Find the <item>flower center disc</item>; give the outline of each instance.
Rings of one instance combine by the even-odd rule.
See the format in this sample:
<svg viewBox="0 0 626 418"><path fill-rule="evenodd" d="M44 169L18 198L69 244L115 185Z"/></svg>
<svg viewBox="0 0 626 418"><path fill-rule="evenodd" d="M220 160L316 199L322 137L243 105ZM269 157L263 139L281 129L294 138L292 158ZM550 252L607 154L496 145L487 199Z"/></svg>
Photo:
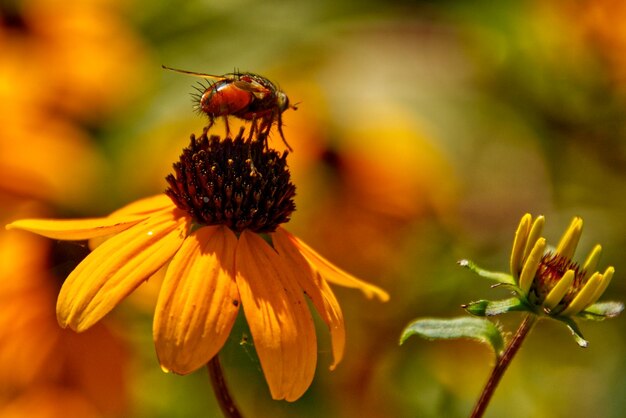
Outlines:
<svg viewBox="0 0 626 418"><path fill-rule="evenodd" d="M290 181L290 174L286 161L287 151L280 155L277 151L266 148L266 135L261 134L251 139L243 139L243 128L234 139L229 137L223 139L215 135L208 136L206 128L198 139L192 134L189 146L183 150L179 161L174 164L174 173L166 177L169 187L165 192L179 208L186 211L199 225L225 225L235 232L240 232L246 229L259 233L273 232L280 224L288 221L291 214L295 209L293 198L295 194L295 187Z"/></svg>

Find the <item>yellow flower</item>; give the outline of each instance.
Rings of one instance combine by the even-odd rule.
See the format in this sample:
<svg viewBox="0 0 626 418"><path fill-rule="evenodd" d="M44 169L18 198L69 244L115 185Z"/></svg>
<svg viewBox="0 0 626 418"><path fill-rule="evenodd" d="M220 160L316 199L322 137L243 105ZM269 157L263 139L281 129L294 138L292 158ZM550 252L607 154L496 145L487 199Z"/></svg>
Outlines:
<svg viewBox="0 0 626 418"><path fill-rule="evenodd" d="M343 356L345 337L343 314L328 282L361 290L369 297L375 296L387 301L387 293L350 275L329 262L279 225L288 220L295 207L292 200L296 188L290 183L285 152L282 156L266 147L263 140L243 140L241 131L235 139L208 137L206 131L197 139L192 135L191 145L185 149L168 180L170 186L165 194L137 201L104 218L77 220L52 220L32 219L17 221L7 226L31 231L54 239L79 240L110 236L79 264L63 284L57 303L57 315L60 325L82 332L97 322L138 286L169 261L157 303L153 331L158 358L164 370L182 374L190 373L204 365L219 352L229 334L241 305L247 320L261 364L273 398L291 401L298 399L310 385L316 368L317 346L313 321L304 296L308 296L332 333L333 369Z"/></svg>
<svg viewBox="0 0 626 418"><path fill-rule="evenodd" d="M541 236L545 220L542 215L533 220L530 214L525 214L522 218L516 233L511 256L511 273L517 282L520 289L530 304L541 309L549 315L568 316L576 315L595 303L605 291L613 276L615 269L611 266L607 267L603 273L596 271L601 253L601 246L596 244L581 267L572 259L582 232L583 222L581 218L575 217L559 242L555 250L546 252L546 239Z"/></svg>
<svg viewBox="0 0 626 418"><path fill-rule="evenodd" d="M22 95L34 95L37 101L47 109L54 109L56 113L67 114L81 120L100 121L103 115L117 109L131 98L136 86L142 82L139 71L146 59L145 50L140 40L122 18L124 13L117 1L75 1L59 2L55 0L18 1L4 2L0 8L0 37L3 47L2 62L20 70L21 83L6 86L19 103L23 101Z"/></svg>
<svg viewBox="0 0 626 418"><path fill-rule="evenodd" d="M0 337L0 418L29 416L62 417L68 416L87 417L105 416L109 417L124 416L128 413L128 386L125 380L128 362L128 356L122 340L103 322L80 334L60 329L54 316L54 306L57 290L57 280L50 272L48 261L51 257L50 243L39 237L19 231L4 231L0 232Z"/></svg>
<svg viewBox="0 0 626 418"><path fill-rule="evenodd" d="M573 318L579 318L599 321L619 315L624 309L623 303L615 301L598 302L613 277L615 270L611 265L602 272L596 271L601 253L601 245L595 245L581 266L572 259L581 235L583 222L581 218L575 217L554 250L548 249L546 239L541 236L545 220L543 216L539 216L533 220L531 214L525 214L522 218L516 232L510 259L511 274L484 270L467 260L463 260L459 263L482 276L499 282L503 286L508 287L516 294L512 298L498 301L480 300L463 306L467 311L477 316L491 316L513 311L527 311L538 316L547 317L558 320L566 324L578 344L582 347L588 346Z"/></svg>

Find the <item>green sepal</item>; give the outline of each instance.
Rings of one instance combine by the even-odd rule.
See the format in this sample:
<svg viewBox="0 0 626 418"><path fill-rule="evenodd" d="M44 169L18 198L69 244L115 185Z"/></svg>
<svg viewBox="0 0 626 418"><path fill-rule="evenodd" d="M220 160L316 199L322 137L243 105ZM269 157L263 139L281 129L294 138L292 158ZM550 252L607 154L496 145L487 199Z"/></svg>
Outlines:
<svg viewBox="0 0 626 418"><path fill-rule="evenodd" d="M590 306L583 311L577 314L578 317L589 320L601 321L606 319L615 317L619 315L624 309L624 304L620 302L614 301L608 301L596 303Z"/></svg>
<svg viewBox="0 0 626 418"><path fill-rule="evenodd" d="M527 300L526 296L523 292L517 285L508 283L499 283L491 286L493 288L504 288L509 290L516 294L518 299L522 301L526 301Z"/></svg>
<svg viewBox="0 0 626 418"><path fill-rule="evenodd" d="M516 285L515 280L512 276L506 273L500 272L494 272L483 269L478 266L473 262L465 259L458 261L459 265L468 269L482 277L501 283L505 284Z"/></svg>
<svg viewBox="0 0 626 418"><path fill-rule="evenodd" d="M514 311L528 311L532 312L523 301L516 297L498 301L480 300L461 306L470 314L477 316L493 316Z"/></svg>
<svg viewBox="0 0 626 418"><path fill-rule="evenodd" d="M493 323L487 319L468 317L460 317L448 319L425 318L416 320L409 324L403 331L399 342L401 346L410 336L417 335L428 340L469 338L488 345L492 348L497 358L501 355L504 349L504 340L500 329Z"/></svg>
<svg viewBox="0 0 626 418"><path fill-rule="evenodd" d="M587 348L589 343L584 338L577 324L571 318L567 317L557 317L558 320L564 323L568 327L572 334L577 344L582 348Z"/></svg>

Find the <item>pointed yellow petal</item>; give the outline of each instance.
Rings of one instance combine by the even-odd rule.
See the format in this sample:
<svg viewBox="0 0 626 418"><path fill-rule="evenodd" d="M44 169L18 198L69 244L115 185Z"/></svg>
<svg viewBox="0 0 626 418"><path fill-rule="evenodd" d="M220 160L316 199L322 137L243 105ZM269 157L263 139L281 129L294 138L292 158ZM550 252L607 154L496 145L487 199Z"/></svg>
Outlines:
<svg viewBox="0 0 626 418"><path fill-rule="evenodd" d="M290 266L292 270L297 272L296 276L299 285L307 296L311 299L316 309L330 330L333 352L333 362L330 367L332 371L341 360L343 356L345 345L345 330L343 314L334 294L328 285L311 267L307 261L300 253L298 249L288 238L283 228L278 228L275 233L271 234L273 244L276 250L285 260Z"/></svg>
<svg viewBox="0 0 626 418"><path fill-rule="evenodd" d="M239 295L235 280L234 264L237 239L231 230L222 226L200 228L187 238L170 263L160 292L155 314L153 333L157 353L162 369L181 374L187 374L203 366L219 352L229 335L239 310Z"/></svg>
<svg viewBox="0 0 626 418"><path fill-rule="evenodd" d="M546 240L543 238L539 238L536 242L531 252L525 262L519 280L519 286L523 293L527 295L533 281L538 268L546 246Z"/></svg>
<svg viewBox="0 0 626 418"><path fill-rule="evenodd" d="M602 276L600 273L596 272L578 293L564 311L559 314L563 316L571 316L576 314L583 310L588 305L595 293L602 283Z"/></svg>
<svg viewBox="0 0 626 418"><path fill-rule="evenodd" d="M190 226L190 218L181 211L174 210L153 216L106 241L80 263L63 283L57 302L57 318L62 327L68 326L79 332L88 328L103 317L140 284L171 258L181 245Z"/></svg>
<svg viewBox="0 0 626 418"><path fill-rule="evenodd" d="M306 391L313 379L317 357L317 344L312 318L301 290L297 284L296 274L274 250L258 234L245 230L240 235L236 253L236 279L244 311L271 394L274 399L296 400Z"/></svg>
<svg viewBox="0 0 626 418"><path fill-rule="evenodd" d="M568 258L572 258L579 241L582 231L583 222L581 218L575 217L559 242L557 247L555 253L559 254L564 257Z"/></svg>
<svg viewBox="0 0 626 418"><path fill-rule="evenodd" d="M582 268L585 272L584 280L588 280L595 271L598 265L600 258L602 249L600 245L595 245L594 247L585 261Z"/></svg>
<svg viewBox="0 0 626 418"><path fill-rule="evenodd" d="M330 366L330 370L334 370L340 361L342 360L345 348L345 342L346 338L345 333L344 317L340 306L332 290L325 280L318 276L321 286L322 294L324 298L324 305L329 317L330 322L328 324L330 330L332 343L333 355L333 362Z"/></svg>
<svg viewBox="0 0 626 418"><path fill-rule="evenodd" d="M517 280L521 271L524 258L524 251L530 229L532 218L530 214L526 213L521 219L516 231L512 250L510 262L511 273Z"/></svg>
<svg viewBox="0 0 626 418"><path fill-rule="evenodd" d="M173 208L176 206L171 199L164 194L157 195L141 199L133 202L113 212L108 216L137 215L143 215L152 213L160 210Z"/></svg>
<svg viewBox="0 0 626 418"><path fill-rule="evenodd" d="M543 306L550 310L557 306L558 304L566 294L570 288L572 284L575 277L575 270L568 270L557 283L549 293L544 301Z"/></svg>
<svg viewBox="0 0 626 418"><path fill-rule="evenodd" d="M147 216L132 215L112 218L108 217L98 218L60 220L50 219L23 219L11 223L6 226L7 229L20 229L28 231L50 238L62 240L83 240L118 233L129 228L145 219Z"/></svg>
<svg viewBox="0 0 626 418"><path fill-rule="evenodd" d="M615 270L612 266L607 268L602 276L601 284L596 290L594 294L590 299L586 305L582 310L597 302L598 300L603 294L606 290L614 274Z"/></svg>
<svg viewBox="0 0 626 418"><path fill-rule="evenodd" d="M538 216L532 224L530 231L528 235L527 241L525 246L523 260L525 260L530 254L536 242L540 238L545 222L545 216Z"/></svg>
<svg viewBox="0 0 626 418"><path fill-rule="evenodd" d="M359 289L369 298L376 296L382 301L388 301L389 297L388 293L378 287L356 278L333 264L327 260L298 238L281 228L277 228L277 233L280 229L285 236L299 251L308 262L314 270L318 272L322 277L332 283L346 287Z"/></svg>
<svg viewBox="0 0 626 418"><path fill-rule="evenodd" d="M141 216L146 217L159 211L172 210L176 207L169 197L164 194L158 195L138 200L127 205L115 211L108 216L110 218L115 218L123 216ZM92 251L110 237L110 234L91 238L87 244Z"/></svg>

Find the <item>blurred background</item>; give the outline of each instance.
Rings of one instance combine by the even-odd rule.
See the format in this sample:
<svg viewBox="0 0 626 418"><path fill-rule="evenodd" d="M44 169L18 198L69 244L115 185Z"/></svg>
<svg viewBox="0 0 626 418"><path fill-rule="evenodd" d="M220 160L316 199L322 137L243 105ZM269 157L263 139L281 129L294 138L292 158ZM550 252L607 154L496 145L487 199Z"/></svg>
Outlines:
<svg viewBox="0 0 626 418"><path fill-rule="evenodd" d="M490 371L493 359L488 349L472 342L430 342L414 338L398 347L400 331L414 318L464 316L460 305L476 299L505 297L507 293L455 265L458 259L469 258L486 268L506 271L515 227L524 212L547 215L546 236L554 245L574 214L583 217L586 225L577 255L581 260L596 242L605 249L600 269L613 264L617 272L603 299L626 300L626 25L626 4L618 0L548 1L265 1L67 0L0 0L0 219L5 224L16 218L37 216L80 217L104 215L133 200L164 191L166 176L192 133L200 133L207 120L192 109L193 77L162 70L161 65L220 75L237 69L259 73L278 83L300 109L283 114L285 135L295 151L288 158L297 192L297 208L287 228L344 269L386 289L392 297L388 304L364 299L360 293L335 287L346 317L347 343L344 361L332 373L328 332L318 320L319 362L313 385L297 403L272 402L244 320L239 319L220 357L236 401L246 417L467 417ZM0 417L220 417L205 370L184 377L165 374L158 367L151 336L151 324L158 281L149 281L95 328L80 335L58 329L53 308L61 281L85 254L85 248L0 230ZM486 417L622 417L626 406L626 323L623 317L601 323L580 323L590 348L580 349L561 324L540 322L505 376ZM511 333L522 318L514 314L498 320ZM285 148L276 134L271 146Z"/></svg>

